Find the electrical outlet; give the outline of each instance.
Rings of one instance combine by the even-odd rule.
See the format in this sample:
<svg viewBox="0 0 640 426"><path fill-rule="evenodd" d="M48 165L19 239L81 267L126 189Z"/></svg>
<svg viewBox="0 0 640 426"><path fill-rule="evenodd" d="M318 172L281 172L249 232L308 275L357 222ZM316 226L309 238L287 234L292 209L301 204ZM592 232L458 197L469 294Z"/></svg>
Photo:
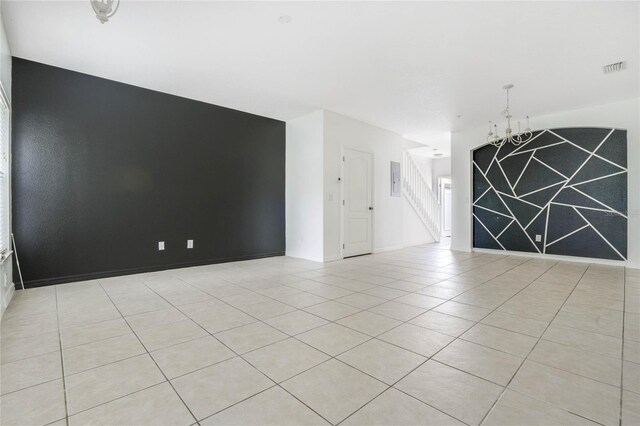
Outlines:
<svg viewBox="0 0 640 426"><path fill-rule="evenodd" d="M540 234L536 234L535 237L535 241L537 242L541 242L542 240L542 236Z"/></svg>
<svg viewBox="0 0 640 426"><path fill-rule="evenodd" d="M192 249L193 247L193 240L187 240L187 249Z"/></svg>
<svg viewBox="0 0 640 426"><path fill-rule="evenodd" d="M158 250L161 251L165 250L165 245L164 241L159 241L158 244Z"/></svg>

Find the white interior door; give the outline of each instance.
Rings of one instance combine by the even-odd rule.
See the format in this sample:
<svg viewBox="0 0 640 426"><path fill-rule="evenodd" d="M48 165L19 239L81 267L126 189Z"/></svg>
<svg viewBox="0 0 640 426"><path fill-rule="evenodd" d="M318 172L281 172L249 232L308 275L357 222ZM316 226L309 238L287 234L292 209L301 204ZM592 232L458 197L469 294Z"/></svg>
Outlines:
<svg viewBox="0 0 640 426"><path fill-rule="evenodd" d="M344 149L344 182L343 193L344 197L343 218L343 257L372 253L372 217L373 211L372 202L372 157L370 153L349 149Z"/></svg>

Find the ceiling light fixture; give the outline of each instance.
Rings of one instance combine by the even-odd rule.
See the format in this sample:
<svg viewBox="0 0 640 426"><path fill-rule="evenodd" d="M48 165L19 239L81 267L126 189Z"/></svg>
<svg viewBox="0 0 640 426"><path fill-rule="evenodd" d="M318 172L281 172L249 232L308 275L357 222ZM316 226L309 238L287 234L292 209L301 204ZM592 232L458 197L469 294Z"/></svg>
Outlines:
<svg viewBox="0 0 640 426"><path fill-rule="evenodd" d="M526 127L523 133L520 129L520 121L517 122L518 129L518 133L514 134L511 125L511 120L512 116L510 112L509 95L509 90L513 88L514 84L508 84L502 87L506 90L506 96L507 100L506 105L506 109L502 112L507 120L507 126L505 130L505 137L499 137L497 124L493 124L489 120L489 132L487 138L487 142L495 146L500 147L506 143L511 143L516 146L520 145L529 141L532 137L532 132L529 126L529 116L526 116Z"/></svg>
<svg viewBox="0 0 640 426"><path fill-rule="evenodd" d="M96 18L103 24L107 22L116 12L120 4L120 0L90 0L91 5L96 15Z"/></svg>

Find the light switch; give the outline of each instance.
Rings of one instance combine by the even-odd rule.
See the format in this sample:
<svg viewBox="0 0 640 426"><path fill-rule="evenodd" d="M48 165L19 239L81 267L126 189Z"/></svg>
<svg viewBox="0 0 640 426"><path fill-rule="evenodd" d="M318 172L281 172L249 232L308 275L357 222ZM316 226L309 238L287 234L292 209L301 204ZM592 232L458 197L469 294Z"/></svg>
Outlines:
<svg viewBox="0 0 640 426"><path fill-rule="evenodd" d="M328 201L333 201L334 197L333 198L333 193L329 193L328 196Z"/></svg>
<svg viewBox="0 0 640 426"><path fill-rule="evenodd" d="M158 244L158 250L161 251L165 250L165 245L164 241L159 241Z"/></svg>
<svg viewBox="0 0 640 426"><path fill-rule="evenodd" d="M192 249L193 247L193 240L187 240L187 247L188 249Z"/></svg>
<svg viewBox="0 0 640 426"><path fill-rule="evenodd" d="M542 236L540 234L536 234L535 237L535 241L537 242L541 242L542 240Z"/></svg>

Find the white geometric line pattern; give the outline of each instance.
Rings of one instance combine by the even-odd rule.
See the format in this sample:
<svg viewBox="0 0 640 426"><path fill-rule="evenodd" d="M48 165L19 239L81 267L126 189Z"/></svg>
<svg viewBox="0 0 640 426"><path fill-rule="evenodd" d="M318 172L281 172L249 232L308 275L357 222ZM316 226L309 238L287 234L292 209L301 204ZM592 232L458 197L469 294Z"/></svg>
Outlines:
<svg viewBox="0 0 640 426"><path fill-rule="evenodd" d="M473 191L474 247L622 260L627 260L627 130L607 128L563 128L537 131L529 142L518 147L506 144L498 148L491 145L485 145L473 151Z"/></svg>

